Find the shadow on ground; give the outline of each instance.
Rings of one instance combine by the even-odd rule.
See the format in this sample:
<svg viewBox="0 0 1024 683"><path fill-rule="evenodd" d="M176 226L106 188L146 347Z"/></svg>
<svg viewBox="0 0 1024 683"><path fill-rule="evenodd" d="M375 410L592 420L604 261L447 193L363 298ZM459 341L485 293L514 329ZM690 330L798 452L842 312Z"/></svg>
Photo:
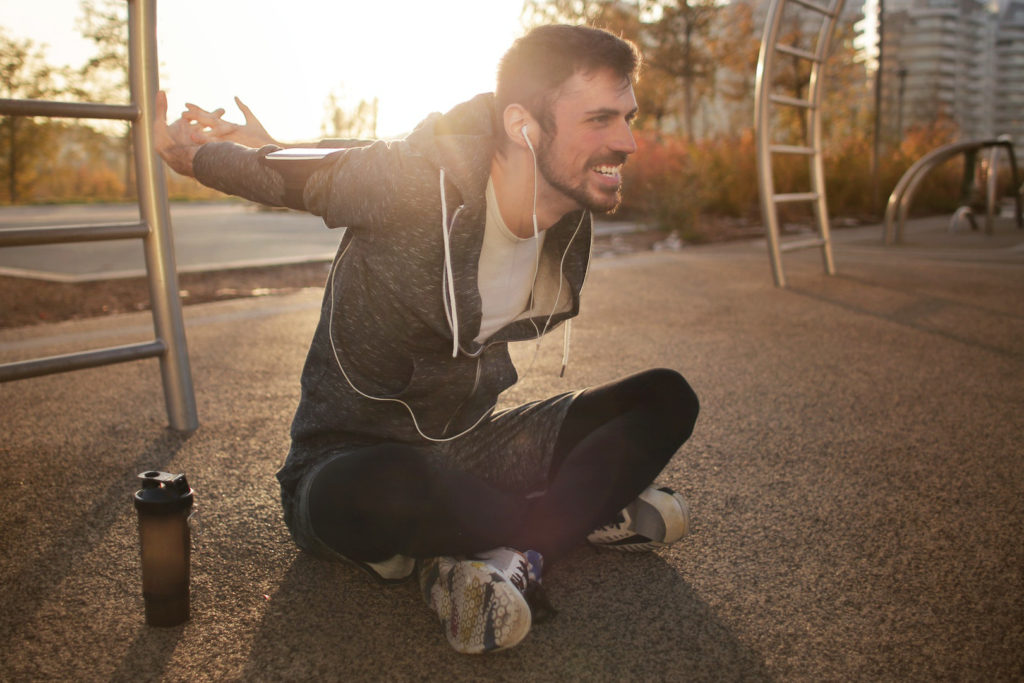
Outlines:
<svg viewBox="0 0 1024 683"><path fill-rule="evenodd" d="M438 677L497 680L516 679L525 671L545 671L545 679L629 679L635 671L671 671L677 679L765 680L769 677L760 658L732 636L729 629L670 565L656 555L620 555L581 548L553 568L544 582L559 614L534 628L522 646L490 657L465 656L448 650L441 629L421 599L415 582L382 590L348 567L329 564L303 554L297 555L272 596L248 657L243 679L258 679L268 670L287 680L312 680L330 678L343 670L351 678L374 678L386 670L388 678L413 677L421 673L415 669L393 669L391 661L416 662L424 655L444 663L445 669L434 673Z"/></svg>

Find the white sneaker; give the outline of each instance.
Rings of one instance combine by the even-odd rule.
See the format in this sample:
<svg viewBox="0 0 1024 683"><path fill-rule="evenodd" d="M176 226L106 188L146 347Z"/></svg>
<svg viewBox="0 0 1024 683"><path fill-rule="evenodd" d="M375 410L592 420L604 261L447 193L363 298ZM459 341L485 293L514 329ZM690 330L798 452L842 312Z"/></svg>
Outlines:
<svg viewBox="0 0 1024 683"><path fill-rule="evenodd" d="M509 548L497 548L470 560L444 556L422 561L420 569L420 585L425 601L438 616L450 644L458 652L468 654L491 652L513 647L525 638L532 624L531 611L524 596L528 582L528 564L525 555Z"/></svg>
<svg viewBox="0 0 1024 683"><path fill-rule="evenodd" d="M689 532L690 520L688 505L682 495L667 487L656 488L648 487L638 498L621 511L615 521L590 533L586 538L592 545L623 551L644 551L666 546L679 540Z"/></svg>
<svg viewBox="0 0 1024 683"><path fill-rule="evenodd" d="M364 570L373 578L382 583L401 583L411 577L415 569L415 558L399 555L395 555L388 559L378 562L368 562L353 560L349 558L343 558Z"/></svg>

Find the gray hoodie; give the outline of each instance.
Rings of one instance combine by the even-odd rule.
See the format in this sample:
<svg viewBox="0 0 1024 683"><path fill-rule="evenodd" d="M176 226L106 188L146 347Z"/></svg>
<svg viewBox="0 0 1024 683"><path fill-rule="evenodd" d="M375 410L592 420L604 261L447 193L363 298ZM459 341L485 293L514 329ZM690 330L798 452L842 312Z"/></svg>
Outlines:
<svg viewBox="0 0 1024 683"><path fill-rule="evenodd" d="M493 94L482 94L442 115L432 114L405 139L343 149L317 162L275 162L264 157L274 148L252 150L229 143L204 144L195 158L196 177L204 184L263 203L303 209L322 217L327 227L347 227L325 290L320 318L302 374L302 395L292 426L292 449L278 476L287 515L295 486L305 470L328 452L387 441L419 444L460 434L493 409L500 393L518 380L506 343L535 337L579 313L579 296L590 258L591 222L588 211L568 214L546 232L531 309L481 344L476 342L482 313L477 277L486 211L485 190L495 149L495 115Z"/></svg>

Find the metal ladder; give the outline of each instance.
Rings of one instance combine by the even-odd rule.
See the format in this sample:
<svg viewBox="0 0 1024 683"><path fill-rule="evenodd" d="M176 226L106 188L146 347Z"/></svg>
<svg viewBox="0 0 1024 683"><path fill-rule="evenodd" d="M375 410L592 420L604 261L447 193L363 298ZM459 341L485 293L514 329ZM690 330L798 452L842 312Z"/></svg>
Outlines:
<svg viewBox="0 0 1024 683"><path fill-rule="evenodd" d="M775 286L786 287L786 280L782 265L781 252L820 247L826 273L834 276L835 269L831 246L822 154L820 105L825 64L834 31L845 0L832 0L828 6L809 0L771 0L767 13L756 73L755 96L755 131L759 190L762 212L768 236L768 246ZM807 100L773 93L772 82L773 69L779 52L811 63ZM813 51L778 42L784 11L790 5L796 5L821 18L821 23ZM776 193L772 162L772 155L800 155L809 157L811 190L806 192ZM780 243L778 204L807 202L812 204L817 228L817 237ZM807 112L807 138L804 145L778 144L772 141L771 114L773 106L793 107Z"/></svg>
<svg viewBox="0 0 1024 683"><path fill-rule="evenodd" d="M152 136L153 105L159 88L156 43L156 0L128 0L130 105L116 105L27 100L0 99L0 114L10 115L122 120L131 122L131 128L141 222L128 224L60 226L0 229L0 247L135 238L143 239L155 334L155 340L146 342L35 359L0 365L0 381L4 382L56 373L154 357L159 357L167 412L171 429L190 432L199 427L176 273L169 212L162 163L155 153Z"/></svg>

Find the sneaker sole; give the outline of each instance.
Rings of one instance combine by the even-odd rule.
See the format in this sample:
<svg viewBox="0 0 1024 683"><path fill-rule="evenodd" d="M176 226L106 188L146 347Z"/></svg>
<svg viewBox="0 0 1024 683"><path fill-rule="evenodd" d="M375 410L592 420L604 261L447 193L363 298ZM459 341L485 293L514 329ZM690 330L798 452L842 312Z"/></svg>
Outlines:
<svg viewBox="0 0 1024 683"><path fill-rule="evenodd" d="M475 561L456 561L449 558L438 558L437 563L450 563L454 565L446 572L443 566L437 566L438 573L426 595L428 604L437 614L450 644L456 651L466 654L477 654L510 648L522 641L530 630L532 619L530 609L522 593L500 574L483 562Z"/></svg>
<svg viewBox="0 0 1024 683"><path fill-rule="evenodd" d="M355 560L339 554L334 555L345 563L362 571L373 581L382 585L395 585L407 582L415 572L415 559L397 555L385 561L374 563Z"/></svg>
<svg viewBox="0 0 1024 683"><path fill-rule="evenodd" d="M633 524L635 533L627 537L606 543L592 543L596 546L626 552L644 552L664 547L677 541L688 534L690 518L688 504L681 494L670 489L661 488L644 491L638 499L638 504ZM666 506L674 506L676 510L667 510ZM663 538L665 541L656 541L652 538Z"/></svg>

